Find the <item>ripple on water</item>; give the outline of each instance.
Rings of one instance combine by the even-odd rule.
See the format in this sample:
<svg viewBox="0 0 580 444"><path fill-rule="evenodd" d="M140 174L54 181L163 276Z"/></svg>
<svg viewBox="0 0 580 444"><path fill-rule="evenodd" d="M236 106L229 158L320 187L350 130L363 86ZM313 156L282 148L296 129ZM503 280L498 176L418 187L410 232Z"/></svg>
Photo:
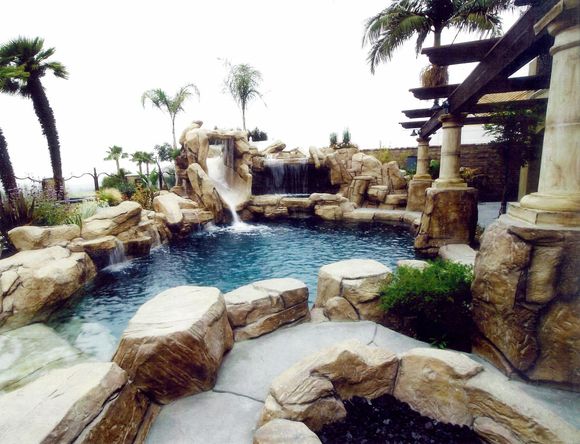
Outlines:
<svg viewBox="0 0 580 444"><path fill-rule="evenodd" d="M293 277L303 281L309 286L311 303L315 299L318 269L323 265L336 261L353 258L375 259L393 268L399 258L415 258L412 235L405 229L386 225L325 223L312 220L295 220L283 223L250 224L244 223L228 226L211 226L205 230L194 233L186 239L156 248L149 256L108 267L100 272L94 280L79 291L74 300L51 319L50 324L73 344L88 354L99 359L109 359L123 330L140 305L163 290L180 285L214 286L225 292L257 280L279 277Z"/></svg>

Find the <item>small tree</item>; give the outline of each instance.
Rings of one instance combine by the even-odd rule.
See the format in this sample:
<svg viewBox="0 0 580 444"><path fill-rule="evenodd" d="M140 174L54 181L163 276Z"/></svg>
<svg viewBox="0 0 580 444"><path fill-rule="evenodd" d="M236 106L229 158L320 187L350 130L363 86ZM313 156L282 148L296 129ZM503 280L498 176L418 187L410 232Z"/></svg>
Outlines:
<svg viewBox="0 0 580 444"><path fill-rule="evenodd" d="M523 110L508 106L499 110L493 114L491 123L485 125L485 133L493 137L491 144L497 148L503 160L504 167L503 174L504 183L500 211L500 215L506 213L508 196L508 184L510 172L510 165L514 164L520 167L524 166L530 161L536 159L541 148L543 139L544 122L546 109L545 104L528 109Z"/></svg>
<svg viewBox="0 0 580 444"><path fill-rule="evenodd" d="M234 100L239 106L242 112L243 129L246 130L246 110L249 103L257 97L262 98L262 95L258 89L262 80L262 76L260 72L248 64L244 64L232 65L228 63L229 70L225 82L226 89L228 90Z"/></svg>
<svg viewBox="0 0 580 444"><path fill-rule="evenodd" d="M119 146L110 146L107 151L107 156L103 159L106 160L114 160L116 164L117 174L119 176L121 175L121 171L120 167L119 160L123 158L127 158L128 154L123 152L123 148Z"/></svg>
<svg viewBox="0 0 580 444"><path fill-rule="evenodd" d="M168 113L170 117L172 127L173 147L175 150L177 147L175 129L175 121L177 114L184 111L183 106L184 102L194 93L199 99L200 95L199 90L195 84L188 84L178 90L174 96L170 96L163 89L152 89L145 92L141 98L142 104L144 107L147 100L151 101L154 107Z"/></svg>

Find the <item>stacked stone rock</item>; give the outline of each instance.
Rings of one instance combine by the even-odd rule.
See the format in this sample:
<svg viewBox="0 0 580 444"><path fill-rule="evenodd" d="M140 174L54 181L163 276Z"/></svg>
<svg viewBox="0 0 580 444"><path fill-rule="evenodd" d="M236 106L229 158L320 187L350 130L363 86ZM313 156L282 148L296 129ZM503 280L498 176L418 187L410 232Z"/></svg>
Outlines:
<svg viewBox="0 0 580 444"><path fill-rule="evenodd" d="M408 404L419 413L442 422L471 427L485 442L518 443L526 442L545 443L571 443L580 440L579 431L505 380L465 355L455 352L424 348L413 349L399 356L385 349L365 345L357 341L347 341L308 357L292 366L273 381L259 421L259 428L255 435L258 442L268 436L274 437L284 429L306 437L313 442L318 442L295 422L303 423L312 431L320 430L324 425L344 419L346 412L343 402L355 396L373 399L388 393ZM267 426L271 421L277 421L273 426Z"/></svg>

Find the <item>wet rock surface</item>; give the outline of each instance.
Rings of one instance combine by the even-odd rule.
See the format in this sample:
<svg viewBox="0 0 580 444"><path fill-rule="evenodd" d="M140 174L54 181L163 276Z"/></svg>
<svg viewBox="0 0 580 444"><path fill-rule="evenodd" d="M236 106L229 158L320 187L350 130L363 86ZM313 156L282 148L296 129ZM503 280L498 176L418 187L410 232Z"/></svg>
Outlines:
<svg viewBox="0 0 580 444"><path fill-rule="evenodd" d="M469 428L442 423L421 415L413 410L406 404L389 395L384 395L373 400L356 397L344 403L347 411L347 416L343 421L327 425L317 433L323 444L340 443L355 443L359 444L384 443L422 443L437 444L466 443L477 443L481 442L477 435Z"/></svg>

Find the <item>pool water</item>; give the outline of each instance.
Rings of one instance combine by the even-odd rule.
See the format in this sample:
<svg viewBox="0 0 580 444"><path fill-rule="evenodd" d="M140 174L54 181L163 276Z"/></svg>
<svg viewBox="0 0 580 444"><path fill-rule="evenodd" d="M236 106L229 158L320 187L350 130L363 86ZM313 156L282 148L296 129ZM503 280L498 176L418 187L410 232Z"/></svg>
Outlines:
<svg viewBox="0 0 580 444"><path fill-rule="evenodd" d="M311 303L315 300L318 270L322 265L349 258L364 258L375 259L392 268L400 258L415 258L413 238L406 228L382 225L332 223L305 219L255 225L245 224L235 227L213 227L193 234L187 238L155 249L150 255L103 269L94 280L79 291L72 303L60 310L50 321L50 325L77 347L89 355L103 360L110 359L118 341L129 320L143 303L165 289L181 285L216 286L224 293L262 278L292 277L304 281L309 287Z"/></svg>

